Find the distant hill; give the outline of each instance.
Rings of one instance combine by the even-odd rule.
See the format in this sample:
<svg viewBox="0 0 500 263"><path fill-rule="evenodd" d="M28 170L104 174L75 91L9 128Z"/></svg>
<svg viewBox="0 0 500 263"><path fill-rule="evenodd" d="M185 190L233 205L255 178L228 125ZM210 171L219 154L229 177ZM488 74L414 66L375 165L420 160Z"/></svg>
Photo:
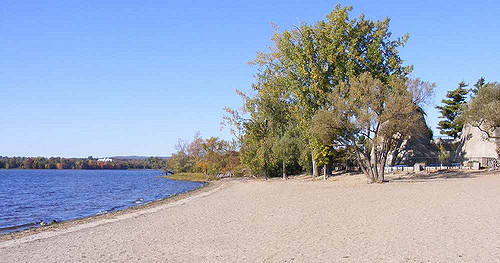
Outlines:
<svg viewBox="0 0 500 263"><path fill-rule="evenodd" d="M120 160L145 160L151 157L151 156L111 156L113 157L108 157L108 158ZM153 156L152 157L158 157L160 159L165 160L170 158L171 157Z"/></svg>

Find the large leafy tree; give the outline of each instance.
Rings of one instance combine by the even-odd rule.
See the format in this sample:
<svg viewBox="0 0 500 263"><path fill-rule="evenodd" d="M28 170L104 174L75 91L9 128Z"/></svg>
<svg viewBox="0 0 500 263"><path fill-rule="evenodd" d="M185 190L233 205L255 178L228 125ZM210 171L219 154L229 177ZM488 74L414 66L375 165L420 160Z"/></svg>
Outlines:
<svg viewBox="0 0 500 263"><path fill-rule="evenodd" d="M389 18L382 21L371 21L363 15L356 19L348 17L353 7L342 7L338 5L325 19L313 25L303 23L290 30L281 31L277 30L273 37L274 45L266 52L260 52L252 63L260 68L253 88L256 94L253 98L243 95L245 102L244 112L250 118L244 119L233 110L228 110L229 116L226 120L238 128L241 141L242 161L255 171L262 170L266 176L271 162L281 158L285 164L283 149L289 149L290 145L283 143L291 130L297 130L302 147L302 156L308 152L312 158L313 176L318 174L318 165L327 164L335 159L340 159L337 155L350 156L355 155L369 182L382 182L384 177L383 170L388 151L415 129L412 121L420 120L422 116L420 104L432 93L433 85L417 80L411 81L406 78L412 70L412 66L404 66L397 50L406 43L408 36L392 39L389 30Z"/></svg>
<svg viewBox="0 0 500 263"><path fill-rule="evenodd" d="M389 30L389 18L382 21L371 21L363 15L356 19L348 17L353 7L342 7L338 4L333 11L323 20L311 25L303 23L293 29L280 32L278 29L273 37L274 46L267 52L259 53L254 63L266 70L271 72L270 76L286 77L287 88L297 125L302 132L303 140L312 154L313 168L313 176L318 174L315 156L322 156L316 153L324 149L325 145L319 145L310 132L311 121L317 112L324 109L327 105L329 94L333 93L339 95L339 84L345 83L365 72L370 72L371 76L386 84L394 77L403 77L411 73L411 66L405 67L397 49L406 43L408 36L392 40ZM279 85L273 88L282 89Z"/></svg>
<svg viewBox="0 0 500 263"><path fill-rule="evenodd" d="M458 87L454 90L447 92L446 99L442 99L443 106L437 106L436 108L440 111L442 120L438 123L438 129L440 129L440 133L453 137L455 139L460 136L463 126L462 122L459 121L458 117L463 111L463 107L466 103L468 91L466 88L469 85L462 81L458 85ZM478 85L481 85L478 81Z"/></svg>
<svg viewBox="0 0 500 263"><path fill-rule="evenodd" d="M358 78L353 78L349 83L345 82L340 85L339 91L340 95L331 92L328 108L318 111L313 120L312 130L325 144L329 144L336 149L343 149L354 152L359 166L367 177L369 183L382 183L384 179L384 169L389 152L398 147L402 138L406 138L419 131L421 115L421 107L432 94L434 85L418 80L408 80L404 78L395 78L385 84L380 80L373 77L368 73L364 73Z"/></svg>
<svg viewBox="0 0 500 263"><path fill-rule="evenodd" d="M287 163L296 163L298 159L297 149L300 144L299 134L295 126L296 122L291 112L292 106L288 92L288 79L286 75L281 75L277 68L269 68L262 69L256 76L256 82L252 87L257 95L251 97L244 94L240 93L245 101L244 112L250 115L250 119L244 120L242 126L246 132L242 138L243 142L241 149L243 162L247 164L255 174L262 172L266 178L271 173L276 162L280 161L284 179L288 178L287 169Z"/></svg>

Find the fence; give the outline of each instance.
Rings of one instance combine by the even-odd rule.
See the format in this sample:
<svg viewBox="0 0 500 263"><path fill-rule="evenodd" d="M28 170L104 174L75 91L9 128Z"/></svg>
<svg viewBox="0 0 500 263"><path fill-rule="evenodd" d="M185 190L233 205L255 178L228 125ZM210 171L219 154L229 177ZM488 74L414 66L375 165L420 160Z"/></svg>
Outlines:
<svg viewBox="0 0 500 263"><path fill-rule="evenodd" d="M415 172L415 165L419 164L421 169L417 169L417 171L427 171L429 172L439 170L452 168L453 169L470 169L487 168L500 169L500 163L498 159L485 157L471 158L467 158L467 161L462 161L458 159L453 159L446 163L441 161L436 157L412 157L399 162L395 165L387 164L383 170L387 173L406 172L410 173ZM349 165L337 164L333 166L333 170L353 171L360 171L360 168L353 164ZM479 166L474 167L474 163L479 163Z"/></svg>
<svg viewBox="0 0 500 263"><path fill-rule="evenodd" d="M466 162L465 162L467 166L471 166L474 163L479 163L481 167L488 168L492 168L496 169L500 168L498 159L489 157L468 157Z"/></svg>
<svg viewBox="0 0 500 263"><path fill-rule="evenodd" d="M462 162L458 159L452 159L447 162L444 162L440 161L438 157L411 157L398 161L398 163L393 167L398 166L409 166L407 167L413 166L418 163L421 164L425 164L423 165L433 167L440 166L456 166L461 164Z"/></svg>
<svg viewBox="0 0 500 263"><path fill-rule="evenodd" d="M384 170L386 172L384 173L389 173L404 172L411 173L419 171L426 171L428 172L440 170L452 168L459 169L472 169L472 167L464 166L459 163L452 163L454 164L446 165L426 166L422 166L421 170L417 168L416 170L414 166L401 165L391 166L386 166Z"/></svg>

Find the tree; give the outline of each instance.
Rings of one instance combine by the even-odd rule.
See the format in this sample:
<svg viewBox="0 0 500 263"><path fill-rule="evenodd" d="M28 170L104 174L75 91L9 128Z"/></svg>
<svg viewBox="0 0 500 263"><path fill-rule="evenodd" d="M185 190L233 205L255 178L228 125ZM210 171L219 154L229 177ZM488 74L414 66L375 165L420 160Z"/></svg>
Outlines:
<svg viewBox="0 0 500 263"><path fill-rule="evenodd" d="M160 169L164 168L163 161L159 159L161 158L151 156L145 160L145 164L151 168L152 169ZM114 164L120 166L122 165L119 163Z"/></svg>
<svg viewBox="0 0 500 263"><path fill-rule="evenodd" d="M245 132L243 139L243 143L240 149L241 160L250 170L251 174L258 174L262 173L265 179L268 179L270 170L273 139L268 132L269 127L267 119L256 118L253 120L246 122L244 126Z"/></svg>
<svg viewBox="0 0 500 263"><path fill-rule="evenodd" d="M316 140L315 140L313 144L315 149L316 149L313 156L314 160L315 160L318 167L323 167L323 172L324 180L326 180L328 176L329 165L331 161L334 157L335 156L335 152L333 151L334 147L329 146L328 144L322 143Z"/></svg>
<svg viewBox="0 0 500 263"><path fill-rule="evenodd" d="M484 77L481 77L481 79L480 77L476 83L475 85L474 83L474 89L473 87L470 91L472 92L473 96L474 97L478 95L478 92L480 88L481 88L488 84L485 82L485 78Z"/></svg>
<svg viewBox="0 0 500 263"><path fill-rule="evenodd" d="M193 162L190 158L187 151L189 144L185 141L179 139L177 144L175 147L177 151L177 153L173 154L169 160L168 167L172 168L177 172L190 172L193 166Z"/></svg>
<svg viewBox="0 0 500 263"><path fill-rule="evenodd" d="M445 119L440 121L438 125L438 129L440 129L440 133L453 137L455 139L460 136L461 132L463 128L463 124L456 118L463 112L463 107L466 102L468 90L464 88L469 85L462 81L458 84L458 88L454 90L447 92L447 99L443 99L442 102L445 106L437 106L436 108L440 111L441 115L439 118Z"/></svg>
<svg viewBox="0 0 500 263"><path fill-rule="evenodd" d="M239 115L232 110L226 110L228 114L225 117L226 122L242 128L243 135L239 137L241 145L241 152L242 162L248 166L253 174L258 174L262 173L266 179L276 171L275 163L280 162L284 180L288 177L286 168L288 163L292 163L297 162L297 149L299 143L297 142L299 134L295 128L297 122L293 118L291 103L288 90L289 78L276 67L270 64L262 69L256 75L256 83L252 85L252 89L257 93L253 96L248 96L242 92L238 92L244 100L243 112L251 117L245 120L239 119Z"/></svg>
<svg viewBox="0 0 500 263"><path fill-rule="evenodd" d="M294 115L308 150L310 151L313 164L313 177L318 174L315 156L321 145L317 145L309 130L313 116L319 111L325 109L328 101L328 95L333 92L338 93L338 85L358 76L364 72L370 72L372 76L385 83L389 81L392 75L405 76L411 72L412 66L404 67L397 49L406 43L408 36L394 40L390 40L391 34L388 30L389 26L389 19L374 22L366 19L363 14L357 19L352 19L348 16L353 7L342 7L338 4L333 11L324 20L312 25L303 23L291 30L286 30L281 33L277 30L273 37L274 47L267 53L263 52L259 53L254 63L271 72L278 72L270 76L285 76Z"/></svg>
<svg viewBox="0 0 500 263"><path fill-rule="evenodd" d="M441 163L442 166L443 162L446 163L447 167L448 167L449 162L450 158L450 154L448 150L447 152L442 143L439 148L440 150L440 152L438 158Z"/></svg>
<svg viewBox="0 0 500 263"><path fill-rule="evenodd" d="M315 115L311 129L315 135L327 144L336 149L345 149L354 152L359 166L368 179L368 183L382 183L384 179L384 170L388 153L398 147L402 137L406 138L412 134L420 132L421 107L432 94L435 85L417 80L408 80L404 78L394 78L386 84L367 73L363 73L359 78L353 78L349 83L345 82L340 85L338 93L331 93L328 108L321 110Z"/></svg>
<svg viewBox="0 0 500 263"><path fill-rule="evenodd" d="M228 147L227 142L216 137L212 137L205 140L202 144L202 156L201 160L205 165L206 169L205 172L208 176L209 174L216 175L222 172L222 167L223 169L224 163L223 156L226 151Z"/></svg>
<svg viewBox="0 0 500 263"><path fill-rule="evenodd" d="M500 83L494 82L485 85L478 89L477 96L471 99L471 100L465 107L462 122L463 123L469 124L479 129L489 138L500 139L499 129L500 125Z"/></svg>
<svg viewBox="0 0 500 263"><path fill-rule="evenodd" d="M296 129L301 146L301 156L308 154L312 164L313 176L318 176L318 166L328 164L354 154L370 182L383 182L383 170L388 151L409 134L415 131L412 121L422 118L421 104L432 93L433 85L421 81L407 79L412 70L412 66L404 66L399 54L399 48L405 45L409 35L392 40L389 30L389 19L378 21L367 20L363 14L355 20L349 17L352 7L337 6L325 19L313 25L303 23L290 30L276 31L273 37L273 46L266 52L260 52L251 64L259 66L256 82L252 87L257 94L253 97L242 94L245 104L241 115L230 109L226 121L233 124L241 133L241 160L254 172L263 171L265 176L274 169L276 161L281 159L282 171L286 169L285 151L288 147L284 142L287 133L292 127ZM300 157L300 164L306 166ZM246 120L240 116L250 116Z"/></svg>
<svg viewBox="0 0 500 263"><path fill-rule="evenodd" d="M190 172L194 173L198 172L202 172L206 175L216 175L224 173L241 174L241 168L239 160L239 154L236 150L236 146L232 143L228 142L217 137L211 137L207 139L203 139L198 131L191 142L182 140L180 140L176 146L177 152L170 157L165 163L157 157L150 157L146 163L153 167L158 166L166 166L166 168L173 168L177 172Z"/></svg>
<svg viewBox="0 0 500 263"><path fill-rule="evenodd" d="M281 160L282 168L282 179L288 179L289 172L287 172L287 166L297 163L300 157L300 150L302 147L302 141L297 133L296 129L291 128L289 127L281 137L277 137L275 140L272 151L277 158Z"/></svg>
<svg viewBox="0 0 500 263"><path fill-rule="evenodd" d="M197 132L196 132L191 143L189 143L186 150L187 154L192 161L193 165L194 165L193 169L196 171L204 171L206 167L204 167L201 162L202 157L203 153L203 148L202 146L204 142L199 131ZM200 167L198 164L202 164Z"/></svg>

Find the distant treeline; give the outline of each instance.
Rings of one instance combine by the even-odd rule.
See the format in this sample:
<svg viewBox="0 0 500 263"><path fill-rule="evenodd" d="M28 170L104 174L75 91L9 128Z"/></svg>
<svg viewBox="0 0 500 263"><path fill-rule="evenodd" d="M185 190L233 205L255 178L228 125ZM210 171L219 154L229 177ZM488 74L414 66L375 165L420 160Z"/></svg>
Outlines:
<svg viewBox="0 0 500 263"><path fill-rule="evenodd" d="M100 161L91 157L85 158L69 158L53 157L49 158L41 157L0 157L0 169L161 169L165 167L166 160L156 157L152 157L142 160L136 159L132 160L118 159L114 159L111 161Z"/></svg>

